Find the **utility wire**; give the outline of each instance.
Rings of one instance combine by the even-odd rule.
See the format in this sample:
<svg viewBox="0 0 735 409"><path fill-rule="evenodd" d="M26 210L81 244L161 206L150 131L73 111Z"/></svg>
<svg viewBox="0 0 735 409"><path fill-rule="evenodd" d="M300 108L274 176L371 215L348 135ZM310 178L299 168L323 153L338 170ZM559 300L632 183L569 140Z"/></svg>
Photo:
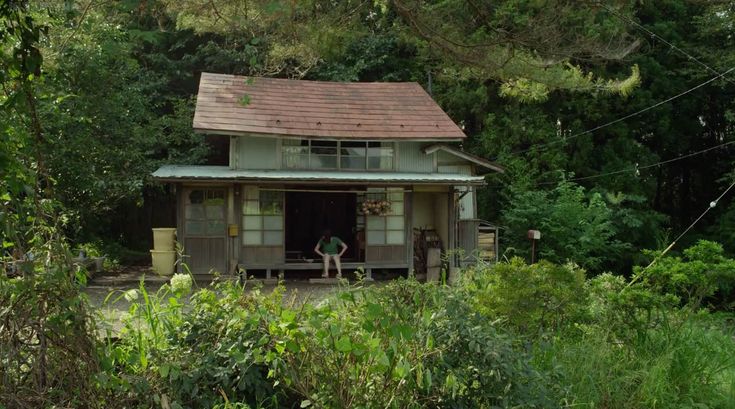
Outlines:
<svg viewBox="0 0 735 409"><path fill-rule="evenodd" d="M715 208L718 203L735 185L735 181L713 201L709 205L702 213L699 217L692 222L667 248L652 260L650 264L643 269L635 278L630 281L626 288L629 287L641 277L643 276L643 273L651 267L669 251L674 247L676 243L694 227L711 209Z"/></svg>
<svg viewBox="0 0 735 409"><path fill-rule="evenodd" d="M605 173L587 176L568 179L570 181L578 181L598 178L628 172L634 172L645 169L651 168L685 159L727 146L735 144L735 141L731 141L710 147L705 149L658 162L641 166L637 165L631 168L627 168ZM557 182L543 182L538 185L554 184Z"/></svg>
<svg viewBox="0 0 735 409"><path fill-rule="evenodd" d="M711 67L699 59L673 44L641 24L630 18L616 11L602 2L599 2L598 5L606 10L611 14L624 22L634 26L649 35L653 38L658 40L695 62L709 71L714 74L719 74L721 72ZM727 81L732 83L731 79L726 79Z"/></svg>
<svg viewBox="0 0 735 409"><path fill-rule="evenodd" d="M694 87L652 105L630 114L595 127L558 140L532 146L533 147L509 153L512 156L530 151L565 142L572 139L588 134L636 116L658 107L692 92L702 87L723 77L733 71L735 67L733 67L704 82L699 84Z"/></svg>
<svg viewBox="0 0 735 409"><path fill-rule="evenodd" d="M563 180L567 181L580 181L599 178L629 172L638 172L638 171L663 165L675 162L712 151L718 149L735 144L735 141L730 141L724 143L687 154L654 163L643 165L641 166L637 164L633 167L629 167L613 171L586 176L566 179ZM553 182L538 182L534 184L538 186L547 185L553 185L558 183L558 181ZM503 185L488 186L491 187L499 187Z"/></svg>

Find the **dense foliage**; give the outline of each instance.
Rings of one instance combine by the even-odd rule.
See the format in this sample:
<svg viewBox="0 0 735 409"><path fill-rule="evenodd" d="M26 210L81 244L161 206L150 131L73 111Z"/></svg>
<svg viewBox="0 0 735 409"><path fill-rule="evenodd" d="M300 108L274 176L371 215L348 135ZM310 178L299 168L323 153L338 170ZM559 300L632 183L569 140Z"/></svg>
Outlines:
<svg viewBox="0 0 735 409"><path fill-rule="evenodd" d="M108 348L109 391L128 406L211 407L244 404L248 407L455 407L577 407L644 408L667 402L666 407L695 406L719 408L730 407L735 379L735 346L731 326L721 317L700 308L702 301L680 295L696 293L701 267L675 257L663 257L659 269L649 268L630 281L607 273L589 280L578 266L543 263L528 265L519 260L466 270L457 284L451 287L400 280L382 286L346 285L318 304L285 299L281 288L270 294L228 281L195 291L184 306L191 281L187 275L176 276L156 294L148 294L144 286L121 295L134 300L125 329ZM659 285L673 272L692 281L675 288ZM705 241L687 251L692 257L717 247ZM721 284L732 285L733 278L720 278ZM718 265L734 260L721 258Z"/></svg>

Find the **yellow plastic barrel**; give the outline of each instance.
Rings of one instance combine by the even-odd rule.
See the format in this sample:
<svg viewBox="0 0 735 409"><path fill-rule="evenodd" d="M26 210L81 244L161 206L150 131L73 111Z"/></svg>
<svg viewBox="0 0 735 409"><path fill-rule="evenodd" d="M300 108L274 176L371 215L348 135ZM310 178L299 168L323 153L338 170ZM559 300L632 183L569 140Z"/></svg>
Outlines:
<svg viewBox="0 0 735 409"><path fill-rule="evenodd" d="M176 228L153 228L154 250L161 251L175 251L175 240Z"/></svg>
<svg viewBox="0 0 735 409"><path fill-rule="evenodd" d="M150 250L152 259L152 266L155 273L159 275L166 276L173 275L176 258L176 252L172 250L165 251L157 250Z"/></svg>

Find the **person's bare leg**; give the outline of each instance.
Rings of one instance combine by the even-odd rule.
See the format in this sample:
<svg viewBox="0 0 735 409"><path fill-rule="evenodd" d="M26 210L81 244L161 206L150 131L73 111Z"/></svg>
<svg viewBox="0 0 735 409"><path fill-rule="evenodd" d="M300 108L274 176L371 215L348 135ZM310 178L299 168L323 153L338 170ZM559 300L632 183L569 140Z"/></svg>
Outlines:
<svg viewBox="0 0 735 409"><path fill-rule="evenodd" d="M341 262L340 257L339 255L335 255L331 257L333 257L335 265L337 269L337 278L341 278L342 275L341 270Z"/></svg>
<svg viewBox="0 0 735 409"><path fill-rule="evenodd" d="M328 254L324 254L323 259L323 272L322 277L324 278L328 278L329 274L329 261L330 257Z"/></svg>

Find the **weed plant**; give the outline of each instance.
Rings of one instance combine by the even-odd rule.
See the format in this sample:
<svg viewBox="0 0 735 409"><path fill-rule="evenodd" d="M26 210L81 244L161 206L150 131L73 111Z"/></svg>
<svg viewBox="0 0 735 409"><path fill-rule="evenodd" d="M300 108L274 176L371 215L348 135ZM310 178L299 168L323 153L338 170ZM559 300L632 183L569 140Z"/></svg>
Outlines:
<svg viewBox="0 0 735 409"><path fill-rule="evenodd" d="M122 407L219 408L557 408L731 408L735 399L735 348L730 314L712 314L701 308L714 292L685 288L686 280L666 268L649 269L630 280L607 273L587 280L585 272L574 264L557 265L545 262L529 265L519 260L468 270L451 286L400 279L382 286L344 284L330 297L318 303L297 303L285 299L282 286L267 294L249 282L223 281L190 294L191 277L179 275L155 293L149 294L144 286L117 297L133 298L128 321L119 339L109 341L104 365L110 401ZM728 259L717 259L717 288L729 288ZM713 286L701 276L708 269L698 260L691 284ZM690 271L668 259L661 265L673 267L678 275ZM663 285L675 277L677 286Z"/></svg>

